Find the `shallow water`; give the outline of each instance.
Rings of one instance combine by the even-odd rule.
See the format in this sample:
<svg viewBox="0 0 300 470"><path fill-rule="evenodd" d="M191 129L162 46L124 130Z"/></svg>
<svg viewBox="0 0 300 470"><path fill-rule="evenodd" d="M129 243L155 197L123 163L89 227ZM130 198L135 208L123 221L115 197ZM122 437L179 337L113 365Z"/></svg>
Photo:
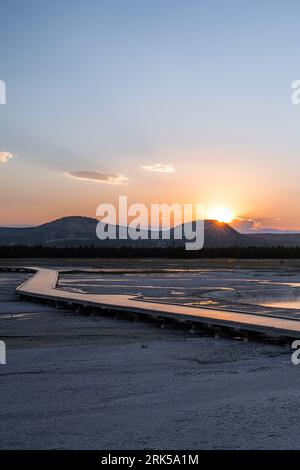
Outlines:
<svg viewBox="0 0 300 470"><path fill-rule="evenodd" d="M260 313L273 315L276 309L281 316L299 318L300 306L300 270L292 270L288 272L280 270L234 269L200 269L191 271L161 272L154 273L150 272L102 273L69 273L61 274L59 281L60 288L94 294L123 294L135 296L141 296L145 299L174 304L189 305L196 307L210 307L241 311L258 314Z"/></svg>
<svg viewBox="0 0 300 470"><path fill-rule="evenodd" d="M262 302L258 302L258 304L264 306L268 307L283 308L296 309L300 309L300 299L279 300L278 300L271 300Z"/></svg>

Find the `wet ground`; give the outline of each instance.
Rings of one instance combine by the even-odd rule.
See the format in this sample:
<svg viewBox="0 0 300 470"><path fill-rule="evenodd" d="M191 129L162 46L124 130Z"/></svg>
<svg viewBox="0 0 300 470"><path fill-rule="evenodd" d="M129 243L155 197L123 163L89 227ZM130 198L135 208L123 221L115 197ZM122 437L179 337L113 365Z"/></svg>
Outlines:
<svg viewBox="0 0 300 470"><path fill-rule="evenodd" d="M300 273L298 269L277 269L272 271L265 269L192 269L181 271L174 268L166 267L167 272L152 272L120 274L78 273L61 273L58 286L63 289L81 292L108 294L120 293L135 296L143 297L144 299L176 304L214 307L219 309L257 313L283 316L289 318L298 318L300 313Z"/></svg>
<svg viewBox="0 0 300 470"><path fill-rule="evenodd" d="M13 288L27 278L27 274L0 273L0 339L4 339L7 345L7 364L0 367L1 392L0 397L0 448L5 449L44 449L49 448L120 449L203 449L300 448L298 425L300 417L300 366L291 365L290 349L283 346L227 339L217 339L200 334L194 336L185 330L168 327L161 330L157 324L114 319L109 317L88 317L42 305L16 301ZM148 294L153 285L174 290L193 286L181 272L171 286L164 286L157 274L134 283L132 276L96 279L66 276L60 280L70 288L93 289L101 284L103 289L124 289L131 293L136 289L145 289L143 295ZM222 273L216 275L211 272L193 277L207 284L214 279L218 288ZM237 273L240 290L245 285L246 273ZM227 289L235 273L223 273L223 280L227 282ZM265 281L265 273L258 279Z"/></svg>

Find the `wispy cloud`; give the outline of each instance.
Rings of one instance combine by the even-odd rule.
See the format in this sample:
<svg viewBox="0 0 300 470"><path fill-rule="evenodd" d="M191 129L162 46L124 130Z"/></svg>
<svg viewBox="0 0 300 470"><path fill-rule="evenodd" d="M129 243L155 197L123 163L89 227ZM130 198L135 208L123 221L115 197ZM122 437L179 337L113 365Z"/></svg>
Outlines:
<svg viewBox="0 0 300 470"><path fill-rule="evenodd" d="M238 217L229 224L234 228L242 233L277 233L281 234L288 233L299 233L299 229L289 229L285 228L283 222L281 218L264 218L254 219L250 218L248 219Z"/></svg>
<svg viewBox="0 0 300 470"><path fill-rule="evenodd" d="M300 232L297 230L289 230L282 228L279 224L282 219L261 218L257 219L249 218L236 217L230 224L235 229L242 233L287 233Z"/></svg>
<svg viewBox="0 0 300 470"><path fill-rule="evenodd" d="M233 219L233 220L230 224L231 226L242 233L250 233L257 230L261 229L261 222L252 218L247 218L237 217Z"/></svg>
<svg viewBox="0 0 300 470"><path fill-rule="evenodd" d="M155 163L157 164L150 165L146 165L142 166L143 169L147 171L153 172L168 173L174 173L175 171L175 166L174 168L173 164L167 164Z"/></svg>
<svg viewBox="0 0 300 470"><path fill-rule="evenodd" d="M10 159L11 159L15 156L11 153L6 151L1 151L0 154L0 164L5 163Z"/></svg>
<svg viewBox="0 0 300 470"><path fill-rule="evenodd" d="M63 174L69 177L89 181L94 181L107 184L114 185L128 185L129 180L126 176L118 174L110 173L106 173L98 171L70 171Z"/></svg>

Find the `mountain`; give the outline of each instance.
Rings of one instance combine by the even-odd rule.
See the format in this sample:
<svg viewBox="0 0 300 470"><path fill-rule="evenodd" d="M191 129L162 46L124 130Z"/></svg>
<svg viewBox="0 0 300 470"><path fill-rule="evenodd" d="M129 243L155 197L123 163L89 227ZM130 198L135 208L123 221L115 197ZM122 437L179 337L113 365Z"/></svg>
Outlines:
<svg viewBox="0 0 300 470"><path fill-rule="evenodd" d="M4 246L21 245L37 245L62 247L71 246L88 246L92 245L112 247L129 246L135 247L148 246L166 247L171 246L182 246L186 240L174 240L174 228L170 232L170 239L164 240L160 239L156 240L150 240L150 232L142 231L149 239L143 240L99 240L96 235L97 220L89 217L73 216L55 220L51 222L34 227L16 228L0 227L0 245ZM219 222L212 220L206 220L204 225L205 227L205 247L260 246L300 246L300 234L242 234L233 228L228 224ZM116 226L117 234L120 227Z"/></svg>
<svg viewBox="0 0 300 470"><path fill-rule="evenodd" d="M78 240L83 245L88 245L95 241L97 220L92 218L77 216L79 217L66 217L34 227L18 228L0 228L0 245L34 245L57 246L70 246L77 245Z"/></svg>

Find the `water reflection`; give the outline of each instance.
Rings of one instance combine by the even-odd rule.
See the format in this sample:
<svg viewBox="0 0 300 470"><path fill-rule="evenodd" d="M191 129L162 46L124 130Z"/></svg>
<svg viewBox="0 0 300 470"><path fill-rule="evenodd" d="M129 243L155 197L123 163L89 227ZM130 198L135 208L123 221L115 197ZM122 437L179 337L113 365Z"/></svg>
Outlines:
<svg viewBox="0 0 300 470"><path fill-rule="evenodd" d="M279 299L281 300L276 299L278 300L261 301L263 302L258 301L257 303L262 306L280 308L299 309L300 309L300 299Z"/></svg>

